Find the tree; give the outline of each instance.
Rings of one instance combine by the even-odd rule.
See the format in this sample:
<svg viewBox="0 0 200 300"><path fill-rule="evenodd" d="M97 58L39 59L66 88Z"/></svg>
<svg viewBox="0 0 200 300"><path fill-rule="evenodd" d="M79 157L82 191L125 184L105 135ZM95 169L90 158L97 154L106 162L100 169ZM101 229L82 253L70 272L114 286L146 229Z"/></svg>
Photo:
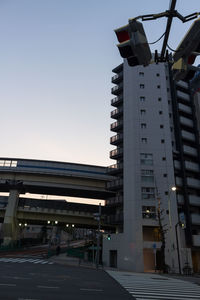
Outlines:
<svg viewBox="0 0 200 300"><path fill-rule="evenodd" d="M168 230L163 228L167 225L163 225L162 223L162 219L163 221L162 215L164 211L165 210L161 209L161 201L160 197L157 197L158 203L157 213L159 225L158 231L159 229L159 234L161 243L161 247L160 251L161 257L161 265L160 267L164 274L169 272L169 266L166 264L165 259L165 248L166 244L165 239L165 235L167 231Z"/></svg>

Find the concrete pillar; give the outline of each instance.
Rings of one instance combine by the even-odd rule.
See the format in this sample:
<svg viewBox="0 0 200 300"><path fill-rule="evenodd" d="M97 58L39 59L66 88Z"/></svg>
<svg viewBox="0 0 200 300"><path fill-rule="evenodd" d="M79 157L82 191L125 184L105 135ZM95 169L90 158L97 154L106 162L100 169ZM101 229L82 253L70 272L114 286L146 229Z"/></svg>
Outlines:
<svg viewBox="0 0 200 300"><path fill-rule="evenodd" d="M18 222L16 215L17 215L17 211L19 196L19 191L17 190L10 190L9 198L8 199L8 203L6 209L3 226L3 234L4 238L3 245L6 246L7 246L17 241L18 237Z"/></svg>

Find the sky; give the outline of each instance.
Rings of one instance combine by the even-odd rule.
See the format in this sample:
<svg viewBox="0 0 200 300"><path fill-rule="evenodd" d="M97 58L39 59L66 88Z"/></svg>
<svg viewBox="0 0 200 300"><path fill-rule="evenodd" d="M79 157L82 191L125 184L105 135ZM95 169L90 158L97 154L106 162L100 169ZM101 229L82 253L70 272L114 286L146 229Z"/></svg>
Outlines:
<svg viewBox="0 0 200 300"><path fill-rule="evenodd" d="M113 149L109 144L109 138L114 134L110 132L110 113L112 109L110 102L113 97L110 91L113 84L111 84L112 69L122 62L116 46L117 40L113 30L127 24L129 18L144 14L158 13L169 9L169 0L100 0L0 0L0 99L1 103L0 132L0 157L51 160L107 166L115 162L109 159L109 151ZM153 21L143 22L144 27L149 42L154 42L165 32L166 18ZM192 22L183 23L179 20L173 21L169 42L170 48L176 48ZM178 0L176 8L183 16L200 10L199 0ZM151 46L152 51L161 50L162 42Z"/></svg>

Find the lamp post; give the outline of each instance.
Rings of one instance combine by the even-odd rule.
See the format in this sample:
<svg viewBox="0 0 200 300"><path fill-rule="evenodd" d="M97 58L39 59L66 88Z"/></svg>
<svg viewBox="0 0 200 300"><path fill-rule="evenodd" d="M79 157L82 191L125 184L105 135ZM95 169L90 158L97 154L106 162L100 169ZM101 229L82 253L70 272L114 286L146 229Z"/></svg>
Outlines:
<svg viewBox="0 0 200 300"><path fill-rule="evenodd" d="M171 218L171 198L170 197L172 192L176 192L177 188L174 186L172 186L169 192L168 201L168 206L169 220L169 226L171 230L172 225Z"/></svg>
<svg viewBox="0 0 200 300"><path fill-rule="evenodd" d="M181 274L181 270L180 257L179 246L178 235L177 230L178 226L182 225L181 224L180 220L175 226L176 238L177 250L178 260L179 270L179 274Z"/></svg>

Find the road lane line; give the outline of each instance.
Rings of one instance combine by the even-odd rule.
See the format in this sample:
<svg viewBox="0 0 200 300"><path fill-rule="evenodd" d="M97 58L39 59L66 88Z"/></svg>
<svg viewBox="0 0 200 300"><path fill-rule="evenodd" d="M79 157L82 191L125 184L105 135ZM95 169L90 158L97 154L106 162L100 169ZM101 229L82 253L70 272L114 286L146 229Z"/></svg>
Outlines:
<svg viewBox="0 0 200 300"><path fill-rule="evenodd" d="M45 286L39 285L36 287L40 288L53 289L58 289L61 287L49 286Z"/></svg>
<svg viewBox="0 0 200 300"><path fill-rule="evenodd" d="M82 288L79 290L86 291L93 291L102 292L104 290L100 289L92 289Z"/></svg>
<svg viewBox="0 0 200 300"><path fill-rule="evenodd" d="M16 284L1 284L0 282L0 286L16 286Z"/></svg>

